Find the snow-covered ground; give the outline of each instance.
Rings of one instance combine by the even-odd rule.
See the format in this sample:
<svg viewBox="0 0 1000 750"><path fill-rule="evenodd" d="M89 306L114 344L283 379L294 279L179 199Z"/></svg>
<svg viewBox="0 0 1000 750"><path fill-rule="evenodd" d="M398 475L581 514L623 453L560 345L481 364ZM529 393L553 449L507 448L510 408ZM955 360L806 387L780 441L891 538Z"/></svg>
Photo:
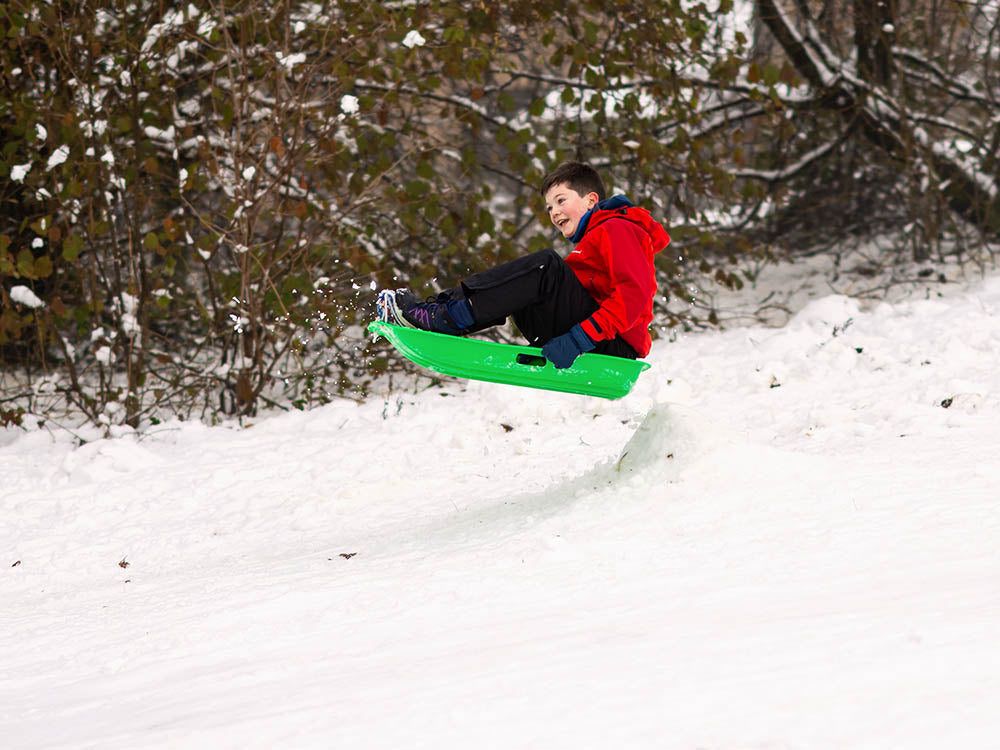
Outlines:
<svg viewBox="0 0 1000 750"><path fill-rule="evenodd" d="M635 391L618 402L457 380L418 392L399 390L369 402L263 417L247 428L175 423L83 444L53 428L0 430L0 743L6 748L885 748L996 747L1000 725L1000 278L989 278L946 296L862 305L841 295L816 298L781 328L743 327L658 341Z"/></svg>

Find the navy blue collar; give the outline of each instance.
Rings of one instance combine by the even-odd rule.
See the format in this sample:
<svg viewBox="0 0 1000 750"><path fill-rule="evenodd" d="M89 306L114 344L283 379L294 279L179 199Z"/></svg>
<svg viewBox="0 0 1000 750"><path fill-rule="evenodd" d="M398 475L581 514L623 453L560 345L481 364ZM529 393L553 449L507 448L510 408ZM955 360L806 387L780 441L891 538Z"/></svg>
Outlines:
<svg viewBox="0 0 1000 750"><path fill-rule="evenodd" d="M581 218L574 234L569 240L575 244L579 243L586 232L589 221L595 210L614 210L620 208L634 206L625 195L616 195L601 201L593 208L586 212Z"/></svg>

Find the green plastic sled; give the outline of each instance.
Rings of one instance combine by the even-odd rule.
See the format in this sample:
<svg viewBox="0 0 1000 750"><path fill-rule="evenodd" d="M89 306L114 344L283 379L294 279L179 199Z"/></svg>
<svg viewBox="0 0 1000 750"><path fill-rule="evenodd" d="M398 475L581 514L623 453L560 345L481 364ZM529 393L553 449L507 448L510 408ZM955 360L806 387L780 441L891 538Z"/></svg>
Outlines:
<svg viewBox="0 0 1000 750"><path fill-rule="evenodd" d="M417 364L445 375L497 383L616 399L628 394L640 374L651 366L646 362L592 353L580 355L570 368L558 369L543 357L539 348L504 344L425 331L376 321L369 324L368 330L387 339L402 354Z"/></svg>

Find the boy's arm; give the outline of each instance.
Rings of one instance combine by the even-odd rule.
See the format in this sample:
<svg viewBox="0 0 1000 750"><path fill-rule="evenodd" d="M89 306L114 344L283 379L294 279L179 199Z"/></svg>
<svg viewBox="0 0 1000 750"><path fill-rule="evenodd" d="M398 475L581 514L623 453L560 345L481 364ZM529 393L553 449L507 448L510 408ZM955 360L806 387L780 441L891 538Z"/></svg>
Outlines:
<svg viewBox="0 0 1000 750"><path fill-rule="evenodd" d="M627 220L610 220L597 229L602 232L599 248L607 267L612 287L611 294L602 301L598 310L580 324L584 332L595 342L610 339L634 326L648 308L656 292L655 275L651 255L643 246L644 230Z"/></svg>

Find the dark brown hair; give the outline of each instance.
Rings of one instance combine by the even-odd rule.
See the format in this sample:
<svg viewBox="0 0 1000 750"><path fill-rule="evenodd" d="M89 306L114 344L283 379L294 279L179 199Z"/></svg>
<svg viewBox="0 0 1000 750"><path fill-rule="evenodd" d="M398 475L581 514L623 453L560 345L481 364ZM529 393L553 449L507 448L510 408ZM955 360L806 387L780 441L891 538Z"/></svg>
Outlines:
<svg viewBox="0 0 1000 750"><path fill-rule="evenodd" d="M572 161L563 163L545 177L540 188L540 194L544 196L554 185L565 184L581 196L585 196L591 192L597 193L599 201L607 198L604 184L598 172L587 164L581 162Z"/></svg>

